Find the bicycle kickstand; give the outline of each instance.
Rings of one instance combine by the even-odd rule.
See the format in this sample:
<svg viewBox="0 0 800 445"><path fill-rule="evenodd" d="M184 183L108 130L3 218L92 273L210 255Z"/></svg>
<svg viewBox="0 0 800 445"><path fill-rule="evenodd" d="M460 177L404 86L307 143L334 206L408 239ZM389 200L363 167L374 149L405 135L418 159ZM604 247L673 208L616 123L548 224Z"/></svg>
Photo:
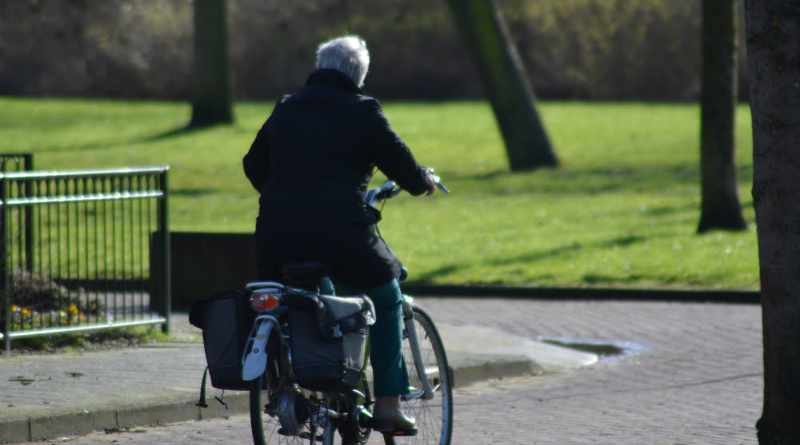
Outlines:
<svg viewBox="0 0 800 445"><path fill-rule="evenodd" d="M387 445L396 445L396 443L394 437L395 436L390 433L385 433L383 434L384 438L384 443Z"/></svg>

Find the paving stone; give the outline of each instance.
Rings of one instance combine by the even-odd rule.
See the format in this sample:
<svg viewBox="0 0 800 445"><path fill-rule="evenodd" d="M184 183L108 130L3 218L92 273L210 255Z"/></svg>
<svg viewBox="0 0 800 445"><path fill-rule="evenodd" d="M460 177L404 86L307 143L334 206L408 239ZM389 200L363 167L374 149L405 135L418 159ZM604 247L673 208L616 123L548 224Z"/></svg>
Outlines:
<svg viewBox="0 0 800 445"><path fill-rule="evenodd" d="M544 302L509 300L427 299L418 300L439 323L487 326L526 338L552 337L583 338L633 342L644 347L638 354L622 358L606 358L596 365L566 372L476 384L456 391L454 443L497 444L732 445L752 445L756 444L754 424L759 415L762 402L761 314L758 306L738 305L618 302ZM186 444L251 443L247 415L199 422L185 422L135 433L107 434L94 433L74 440L74 444ZM370 443L383 443L375 436Z"/></svg>

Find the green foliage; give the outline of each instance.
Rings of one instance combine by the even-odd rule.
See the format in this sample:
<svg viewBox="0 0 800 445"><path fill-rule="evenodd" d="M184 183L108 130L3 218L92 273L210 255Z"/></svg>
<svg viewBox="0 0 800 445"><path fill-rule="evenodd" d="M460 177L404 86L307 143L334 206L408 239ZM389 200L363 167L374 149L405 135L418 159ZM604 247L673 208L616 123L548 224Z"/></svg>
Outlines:
<svg viewBox="0 0 800 445"><path fill-rule="evenodd" d="M700 36L699 31L701 17L698 2L676 2L660 0L560 0L540 2L513 1L509 7L517 14L510 14L514 32L539 90L552 96L551 88L559 91L558 96L590 98L693 98L699 91Z"/></svg>
<svg viewBox="0 0 800 445"><path fill-rule="evenodd" d="M345 33L358 33L366 39L373 54L367 90L382 97L432 98L477 97L482 94L476 70L455 29L445 1L415 0L372 0L368 1L314 0L274 2L259 0L230 0L229 5L230 52L236 97L274 98L299 86L313 65L315 48L321 40ZM0 94L96 95L126 97L189 98L191 85L192 43L192 3L169 0L108 0L85 3L25 1L7 2L6 13L0 16L0 50L7 70L0 71ZM700 14L699 1L643 0L498 0L538 95L545 98L662 99L695 98L699 89Z"/></svg>
<svg viewBox="0 0 800 445"><path fill-rule="evenodd" d="M412 148L421 163L436 167L453 193L418 199L404 195L386 205L382 231L411 271L413 281L436 283L486 283L563 285L686 286L755 288L757 284L757 254L750 187L752 176L750 119L747 107L739 107L737 129L740 194L751 229L743 233L716 232L702 236L694 235L699 215L699 109L691 104L543 102L540 110L564 165L560 169L511 174L507 171L502 143L489 105L478 102L447 102L439 103L388 103L385 107L391 123ZM0 98L0 138L17 151L35 151L37 167L49 169L130 166L167 163L171 165L171 229L252 232L258 199L241 172L241 159L272 106L265 103L240 103L236 108L237 124L188 132L176 130L188 121L189 105L172 103L18 99Z"/></svg>

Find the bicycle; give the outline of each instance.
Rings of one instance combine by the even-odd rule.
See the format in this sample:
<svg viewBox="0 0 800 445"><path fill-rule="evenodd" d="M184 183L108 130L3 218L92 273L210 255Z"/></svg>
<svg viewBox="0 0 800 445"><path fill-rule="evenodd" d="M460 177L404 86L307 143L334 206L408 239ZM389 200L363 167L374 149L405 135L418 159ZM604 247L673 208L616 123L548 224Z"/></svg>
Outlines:
<svg viewBox="0 0 800 445"><path fill-rule="evenodd" d="M372 400L366 373L349 389L310 389L299 386L293 375L290 327L287 315L292 304L319 304L327 299L338 298L321 295L319 291L267 281L248 283L247 288L251 293L250 302L257 315L244 351L242 362L242 379L251 382L249 394L251 429L255 445L315 443L321 442L325 445L344 444L366 444L372 432ZM405 411L416 418L418 427L417 435L403 437L403 443L450 445L452 435L453 407L453 374L448 364L444 345L431 317L414 303L413 298L403 295L403 355L410 379L410 392L401 397L401 405ZM373 208L400 193L400 188L391 180L379 187L366 192L364 201ZM314 263L293 266L299 282L318 283L325 277L324 266ZM390 433L383 433L384 444L395 444L396 437ZM361 370L366 371L368 353L360 351L363 355ZM439 189L447 193L447 188L432 174Z"/></svg>

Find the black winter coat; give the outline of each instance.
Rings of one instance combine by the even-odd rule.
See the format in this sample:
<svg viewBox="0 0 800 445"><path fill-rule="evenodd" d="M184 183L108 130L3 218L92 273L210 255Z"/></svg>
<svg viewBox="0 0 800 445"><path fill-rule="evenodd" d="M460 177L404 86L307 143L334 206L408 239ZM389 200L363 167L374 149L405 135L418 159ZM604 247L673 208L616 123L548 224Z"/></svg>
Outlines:
<svg viewBox="0 0 800 445"><path fill-rule="evenodd" d="M410 193L417 196L427 190L424 169L416 163L409 149L390 127L376 99L360 94L355 84L346 76L334 70L318 70L311 74L304 88L280 101L261 129L243 161L245 174L261 195L259 216L256 225L260 279L280 279L281 265L296 261L320 261L326 265L335 282L352 288L365 290L382 284L399 275L400 263L375 230L376 216L363 204L363 195L376 167Z"/></svg>

